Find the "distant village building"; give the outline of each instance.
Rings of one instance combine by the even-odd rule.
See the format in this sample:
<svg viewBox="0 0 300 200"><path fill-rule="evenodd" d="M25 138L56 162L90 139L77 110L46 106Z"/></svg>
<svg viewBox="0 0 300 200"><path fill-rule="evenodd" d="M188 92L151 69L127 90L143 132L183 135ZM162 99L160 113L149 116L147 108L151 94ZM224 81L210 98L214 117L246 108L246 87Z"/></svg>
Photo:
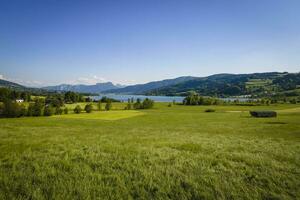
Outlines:
<svg viewBox="0 0 300 200"><path fill-rule="evenodd" d="M16 99L16 102L19 103L23 103L25 101L22 99Z"/></svg>

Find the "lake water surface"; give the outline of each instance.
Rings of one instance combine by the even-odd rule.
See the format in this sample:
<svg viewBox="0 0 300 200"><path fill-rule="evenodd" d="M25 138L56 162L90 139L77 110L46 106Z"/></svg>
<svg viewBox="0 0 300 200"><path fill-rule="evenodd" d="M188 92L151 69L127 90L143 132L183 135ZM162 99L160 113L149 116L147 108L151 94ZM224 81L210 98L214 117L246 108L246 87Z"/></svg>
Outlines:
<svg viewBox="0 0 300 200"><path fill-rule="evenodd" d="M146 98L148 98L157 102L171 102L175 101L176 102L181 103L185 97L179 96L155 96L137 95L131 95L105 94L101 94L98 96L92 96L90 97L94 100L98 100L102 98L104 96L118 100L123 102L127 102L128 99L134 98L135 101L138 98L142 100L143 100ZM220 98L221 100L228 101L233 101L237 99L241 102L244 102L250 99L248 98Z"/></svg>
<svg viewBox="0 0 300 200"><path fill-rule="evenodd" d="M103 95L101 94L98 96L92 96L91 98L95 100L99 100L100 99L104 96L109 97L107 98L112 98L120 101L127 102L128 99L134 98L135 101L138 98L142 100L143 100L146 98L148 98L157 102L173 102L174 99L176 103L177 102L182 102L184 98L185 97L177 96L154 96L136 95L125 95L111 94L107 94Z"/></svg>

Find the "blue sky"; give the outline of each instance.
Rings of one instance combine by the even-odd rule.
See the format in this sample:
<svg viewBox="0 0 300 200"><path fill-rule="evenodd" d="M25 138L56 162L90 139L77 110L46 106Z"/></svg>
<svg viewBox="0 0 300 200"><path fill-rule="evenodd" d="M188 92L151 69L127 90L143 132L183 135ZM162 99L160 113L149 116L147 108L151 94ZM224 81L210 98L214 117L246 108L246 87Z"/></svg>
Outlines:
<svg viewBox="0 0 300 200"><path fill-rule="evenodd" d="M219 73L244 73L274 71L283 71L296 72L300 71L300 0L294 0L156 0L108 0L104 1L80 0L0 0L0 78L11 80L30 86L51 85L62 83L79 83L92 84L97 82L110 81L117 83L128 84L141 83L186 75L203 76Z"/></svg>

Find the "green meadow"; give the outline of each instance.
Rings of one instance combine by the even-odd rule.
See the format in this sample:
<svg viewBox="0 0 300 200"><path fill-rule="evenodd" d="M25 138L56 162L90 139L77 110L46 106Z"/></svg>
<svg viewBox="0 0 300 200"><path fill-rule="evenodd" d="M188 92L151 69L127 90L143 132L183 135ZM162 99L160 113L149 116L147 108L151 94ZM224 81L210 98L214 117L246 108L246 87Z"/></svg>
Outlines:
<svg viewBox="0 0 300 200"><path fill-rule="evenodd" d="M166 103L156 103L154 109L144 110L122 110L126 104L114 103L112 111L95 111L89 114L85 113L46 117L29 117L9 119L5 118L0 119L0 199L136 199L295 199L300 198L300 109L299 105L279 105L250 107L244 106L189 106L175 105L169 108ZM278 110L278 118L253 118L249 116L249 110ZM210 113L203 112L210 107L217 111ZM67 105L71 110L76 105Z"/></svg>

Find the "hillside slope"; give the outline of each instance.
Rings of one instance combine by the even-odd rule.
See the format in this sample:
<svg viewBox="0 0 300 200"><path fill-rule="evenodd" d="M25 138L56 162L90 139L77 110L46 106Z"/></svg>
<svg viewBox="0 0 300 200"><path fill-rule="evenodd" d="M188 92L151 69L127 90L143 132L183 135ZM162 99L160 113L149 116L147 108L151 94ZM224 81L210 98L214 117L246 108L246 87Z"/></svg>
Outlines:
<svg viewBox="0 0 300 200"><path fill-rule="evenodd" d="M123 88L110 90L104 91L107 93L112 93L131 94L143 94L149 91L159 88L166 87L172 85L177 84L191 80L195 79L197 77L186 76L182 76L184 77L180 77L173 79L168 79L160 81L155 81L144 84L140 84L129 86Z"/></svg>
<svg viewBox="0 0 300 200"><path fill-rule="evenodd" d="M26 87L16 83L9 81L1 79L0 80L0 87L5 87L15 89L25 89Z"/></svg>
<svg viewBox="0 0 300 200"><path fill-rule="evenodd" d="M289 90L293 90L297 88L300 84L300 73L290 73L270 72L265 73L241 74L218 74L206 77L194 79L177 84L169 86L158 88L147 92L146 94L151 95L170 95L168 96L177 95L186 95L190 91L194 91L199 93L203 95L214 96L223 96L252 95L258 95L269 94Z"/></svg>

